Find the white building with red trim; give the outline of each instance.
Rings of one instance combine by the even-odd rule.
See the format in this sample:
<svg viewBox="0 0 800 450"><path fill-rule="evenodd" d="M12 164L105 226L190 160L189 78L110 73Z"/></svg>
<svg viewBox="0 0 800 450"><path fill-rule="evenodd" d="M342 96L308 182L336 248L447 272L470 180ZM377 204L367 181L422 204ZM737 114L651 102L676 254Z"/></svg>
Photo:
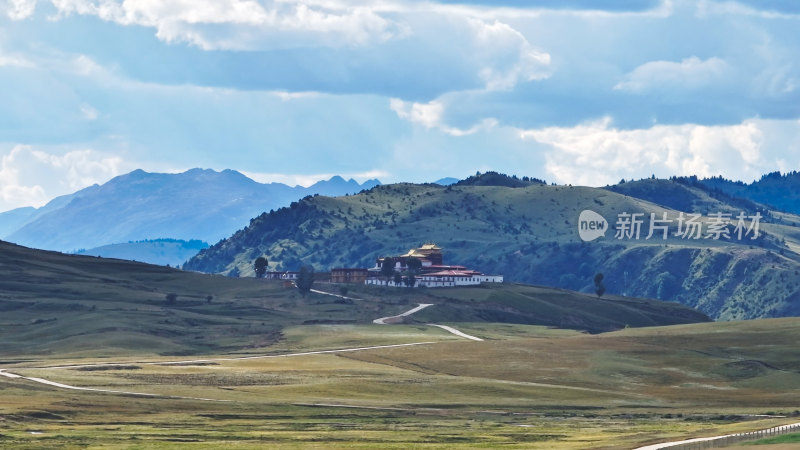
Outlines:
<svg viewBox="0 0 800 450"><path fill-rule="evenodd" d="M441 249L433 244L426 244L418 249L412 249L407 254L393 258L396 271L401 273L408 270L407 261L411 258L418 258L421 262L420 271L414 277L416 286L435 287L449 287L478 285L482 283L500 283L504 281L503 275L489 275L458 265L442 265ZM403 282L396 284L393 278L388 280L380 275L380 267L383 262L384 258L376 260L376 266L369 270L369 275L364 284L370 285L397 287L403 287L407 285Z"/></svg>

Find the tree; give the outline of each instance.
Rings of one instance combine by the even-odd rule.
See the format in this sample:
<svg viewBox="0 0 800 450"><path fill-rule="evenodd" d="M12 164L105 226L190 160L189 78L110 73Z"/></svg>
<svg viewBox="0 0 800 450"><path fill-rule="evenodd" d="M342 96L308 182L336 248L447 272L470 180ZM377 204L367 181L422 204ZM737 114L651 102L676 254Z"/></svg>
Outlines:
<svg viewBox="0 0 800 450"><path fill-rule="evenodd" d="M257 278L263 278L266 273L268 264L268 260L262 256L257 257L254 262L254 267L255 273Z"/></svg>
<svg viewBox="0 0 800 450"><path fill-rule="evenodd" d="M400 272L395 271L393 277L394 284L396 285L396 286L401 284L403 280L403 278Z"/></svg>
<svg viewBox="0 0 800 450"><path fill-rule="evenodd" d="M314 270L313 266L305 266L305 265L300 268L297 280L296 281L296 285L301 294L305 297L311 289L314 282Z"/></svg>
<svg viewBox="0 0 800 450"><path fill-rule="evenodd" d="M422 266L422 262L417 258L413 257L407 260L406 264L409 272L414 275L418 274Z"/></svg>
<svg viewBox="0 0 800 450"><path fill-rule="evenodd" d="M381 267L381 274L386 277L387 285L389 280L394 274L395 270L394 271L395 263L394 258L388 257L384 257Z"/></svg>
<svg viewBox="0 0 800 450"><path fill-rule="evenodd" d="M603 274L598 272L594 277L595 291L598 297L602 297L606 290L603 283L604 276Z"/></svg>
<svg viewBox="0 0 800 450"><path fill-rule="evenodd" d="M177 301L177 294L173 293L169 293L165 295L166 303L172 305L174 305Z"/></svg>
<svg viewBox="0 0 800 450"><path fill-rule="evenodd" d="M414 287L416 283L416 278L414 274L410 274L403 278L403 280L404 284L408 287Z"/></svg>

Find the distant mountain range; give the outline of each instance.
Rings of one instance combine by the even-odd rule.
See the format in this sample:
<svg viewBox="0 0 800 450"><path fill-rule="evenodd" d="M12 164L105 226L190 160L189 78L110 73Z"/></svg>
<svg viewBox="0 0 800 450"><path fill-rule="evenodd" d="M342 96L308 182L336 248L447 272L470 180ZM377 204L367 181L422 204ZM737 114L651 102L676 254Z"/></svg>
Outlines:
<svg viewBox="0 0 800 450"><path fill-rule="evenodd" d="M714 191L726 193L731 196L744 198L767 205L771 208L800 215L800 172L793 171L784 175L779 172L767 173L758 180L748 184L738 181L732 181L719 177L710 178L699 180L695 177L683 178L688 182L701 184Z"/></svg>
<svg viewBox="0 0 800 450"><path fill-rule="evenodd" d="M311 197L253 219L246 228L205 250L186 263L185 269L232 275L252 276L252 260L266 255L271 269L295 270L305 263L322 271L335 267L372 267L378 257L397 255L426 241L437 243L445 251L445 264L460 264L488 273L504 274L505 280L594 292L593 276L600 271L605 275L604 283L609 293L676 301L697 308L716 319L739 319L800 315L800 216L775 211L760 202L735 196L692 179L648 179L602 188L549 186L538 180L486 173L449 186L404 183L378 186L356 195L333 198ZM583 210L591 210L607 220L605 236L589 242L580 239L577 220ZM635 214L642 222L641 234L615 237L616 222L625 218ZM678 218L699 213L702 235L679 235L689 227ZM647 238L651 216L670 220L653 240ZM719 236L711 234L715 214L728 219ZM738 215L747 216L742 240L737 238ZM759 233L746 232L754 217L759 217Z"/></svg>
<svg viewBox="0 0 800 450"><path fill-rule="evenodd" d="M194 169L178 174L150 173L140 170L119 176L102 185L95 185L71 194L57 198L41 208L21 208L0 214L0 238L29 247L67 252L85 249L87 253L96 253L93 249L106 245L167 238L189 241L194 240L215 242L246 226L251 219L266 211L279 208L305 196L318 194L335 196L355 193L379 184L379 180L371 180L361 183L336 176L308 187L297 186L291 187L281 183L261 184L232 169L219 172L211 170Z"/></svg>
<svg viewBox="0 0 800 450"><path fill-rule="evenodd" d="M78 250L75 254L128 260L160 265L179 266L195 255L201 250L209 247L208 243L197 240L158 239L106 245L90 249Z"/></svg>

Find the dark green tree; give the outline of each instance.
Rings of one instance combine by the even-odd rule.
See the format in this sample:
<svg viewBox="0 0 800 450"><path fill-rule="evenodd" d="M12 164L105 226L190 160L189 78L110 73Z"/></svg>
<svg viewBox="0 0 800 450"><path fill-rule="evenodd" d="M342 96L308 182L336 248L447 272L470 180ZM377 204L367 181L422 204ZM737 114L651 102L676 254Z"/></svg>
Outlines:
<svg viewBox="0 0 800 450"><path fill-rule="evenodd" d="M408 287L414 287L416 283L416 277L413 273L404 277L403 280L404 284Z"/></svg>
<svg viewBox="0 0 800 450"><path fill-rule="evenodd" d="M382 262L381 269L381 274L386 277L387 283L391 278L394 274L395 270L395 262L393 258L389 257L385 257Z"/></svg>
<svg viewBox="0 0 800 450"><path fill-rule="evenodd" d="M393 280L395 285L399 285L403 282L403 278L400 272L395 271L393 276Z"/></svg>
<svg viewBox="0 0 800 450"><path fill-rule="evenodd" d="M314 281L314 270L313 266L308 265L308 266L305 265L300 268L297 280L296 281L296 285L301 294L305 297L311 289L313 285Z"/></svg>
<svg viewBox="0 0 800 450"><path fill-rule="evenodd" d="M604 276L603 274L598 272L594 277L595 291L598 297L602 297L606 290L604 285L603 282Z"/></svg>
<svg viewBox="0 0 800 450"><path fill-rule="evenodd" d="M422 262L417 258L408 258L407 262L406 263L408 270L410 273L415 275L419 273L419 272L422 267Z"/></svg>
<svg viewBox="0 0 800 450"><path fill-rule="evenodd" d="M166 303L172 305L174 305L177 301L177 294L173 293L169 293L165 295Z"/></svg>
<svg viewBox="0 0 800 450"><path fill-rule="evenodd" d="M257 278L263 278L267 272L268 261L265 257L261 256L256 258L254 262L254 267L255 273Z"/></svg>

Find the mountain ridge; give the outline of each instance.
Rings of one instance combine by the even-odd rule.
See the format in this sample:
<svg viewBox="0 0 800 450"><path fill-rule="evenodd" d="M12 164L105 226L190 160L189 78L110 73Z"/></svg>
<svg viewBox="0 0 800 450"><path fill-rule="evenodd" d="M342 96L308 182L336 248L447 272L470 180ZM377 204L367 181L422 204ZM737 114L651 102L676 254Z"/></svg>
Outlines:
<svg viewBox="0 0 800 450"><path fill-rule="evenodd" d="M296 270L302 264L313 264L319 271L335 267L372 267L376 258L400 254L428 240L444 248L446 263L464 265L488 273L502 273L506 280L590 292L594 290L592 279L597 272L604 272L607 292L676 301L701 310L715 319L741 319L800 315L800 217L785 222L764 212L757 240L754 233L738 242L735 237L688 239L676 237L676 219L681 211L604 188L557 186L533 183L523 187L507 187L507 179L499 182L448 186L404 183L381 185L349 197L307 197L284 208L254 218L248 226L198 254L184 265L184 269L232 275L251 276L253 259L266 255L272 270ZM645 239L646 228L639 239L615 239L612 233L594 242L582 242L577 233L579 212L590 209L609 219L623 212L659 217L664 213L672 217L668 239ZM742 208L715 199L700 189L685 186L673 180L659 180L696 194L703 224L707 229L714 209L720 208L719 214L729 214Z"/></svg>
<svg viewBox="0 0 800 450"><path fill-rule="evenodd" d="M259 183L236 171L228 169L219 172L209 169L195 168L179 174L150 173L140 169L116 177L102 185L95 185L56 199L31 214L25 224L5 236L7 240L30 247L69 252L74 250L135 241L169 238L187 240L197 239L209 242L215 242L229 235L262 212L281 207L298 198L312 194L341 195L357 192L381 183L377 180L368 180L360 184L354 180L346 181L340 177L320 181L309 187L293 187L280 183Z"/></svg>

